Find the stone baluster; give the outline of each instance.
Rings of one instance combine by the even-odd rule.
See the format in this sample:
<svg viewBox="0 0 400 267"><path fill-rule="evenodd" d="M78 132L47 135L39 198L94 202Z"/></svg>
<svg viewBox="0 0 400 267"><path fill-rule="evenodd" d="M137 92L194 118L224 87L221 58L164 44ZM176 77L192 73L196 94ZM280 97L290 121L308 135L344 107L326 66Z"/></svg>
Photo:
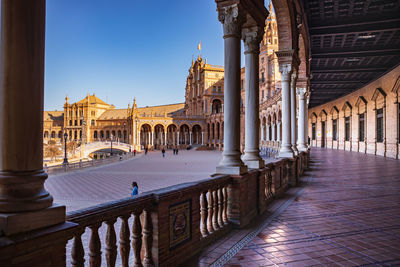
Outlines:
<svg viewBox="0 0 400 267"><path fill-rule="evenodd" d="M200 200L201 218L201 228L200 230L203 237L205 237L208 235L207 226L207 214L208 216L207 209L207 203L206 192L202 192L200 196Z"/></svg>
<svg viewBox="0 0 400 267"><path fill-rule="evenodd" d="M214 210L212 222L214 230L217 231L219 229L218 220L218 215L219 211L218 204L218 198L217 189L216 189L212 191L213 197L213 208Z"/></svg>
<svg viewBox="0 0 400 267"><path fill-rule="evenodd" d="M120 233L120 238L119 242L120 246L120 253L122 261L122 266L124 267L128 267L129 265L130 244L130 234L128 220L130 216L129 215L125 215L120 217L122 222L121 224Z"/></svg>
<svg viewBox="0 0 400 267"><path fill-rule="evenodd" d="M140 254L142 246L142 228L140 220L140 216L141 212L134 212L133 215L132 239L132 246L134 254L134 265L132 266L138 267L142 266L141 260L141 256Z"/></svg>
<svg viewBox="0 0 400 267"><path fill-rule="evenodd" d="M209 234L212 234L214 231L212 217L213 219L213 212L214 214L213 205L213 196L211 188L209 191L208 189L208 214L207 227Z"/></svg>
<svg viewBox="0 0 400 267"><path fill-rule="evenodd" d="M153 235L153 226L152 222L151 211L149 210L145 210L144 213L144 226L143 230L144 240L144 246L145 250L144 257L143 263L144 261L145 266L152 266L154 265L152 257L152 253Z"/></svg>
<svg viewBox="0 0 400 267"><path fill-rule="evenodd" d="M217 173L232 174L242 174L248 171L241 158L240 145L240 101L241 95L240 80L241 72L240 67L241 51L241 29L245 19L243 12L238 4L232 5L218 8L218 18L223 25L224 39L224 68L225 72L224 83L224 119L225 123L224 130L224 150L221 161L217 167Z"/></svg>
<svg viewBox="0 0 400 267"><path fill-rule="evenodd" d="M114 224L116 221L116 219L114 219L106 221L107 227L106 240L105 251L107 266L111 267L115 266L116 259L117 253L116 239L116 235L115 231Z"/></svg>
<svg viewBox="0 0 400 267"><path fill-rule="evenodd" d="M226 226L228 223L227 212L228 198L227 187L223 187L223 221Z"/></svg>
<svg viewBox="0 0 400 267"><path fill-rule="evenodd" d="M80 228L82 229L77 230L74 236L73 247L72 245L71 255L72 259L71 261L71 265L74 267L83 267L84 265L85 260L84 257L84 250L82 242L81 237L84 231L84 229Z"/></svg>
<svg viewBox="0 0 400 267"><path fill-rule="evenodd" d="M224 225L223 220L223 197L222 188L220 188L215 191L217 191L218 199L218 222L219 228L223 228Z"/></svg>
<svg viewBox="0 0 400 267"><path fill-rule="evenodd" d="M91 235L89 243L89 263L90 267L94 267L101 266L101 242L99 237L98 230L101 225L101 223L97 223L89 226L91 230Z"/></svg>
<svg viewBox="0 0 400 267"><path fill-rule="evenodd" d="M259 47L264 31L262 27L249 27L242 30L242 38L244 42L245 54L245 66L246 70L245 75L245 99L246 103L245 108L245 145L243 159L244 163L250 168L257 168L255 169L263 168L264 162L260 156L259 143L260 145L259 132L260 125L259 110L259 56L260 52Z"/></svg>

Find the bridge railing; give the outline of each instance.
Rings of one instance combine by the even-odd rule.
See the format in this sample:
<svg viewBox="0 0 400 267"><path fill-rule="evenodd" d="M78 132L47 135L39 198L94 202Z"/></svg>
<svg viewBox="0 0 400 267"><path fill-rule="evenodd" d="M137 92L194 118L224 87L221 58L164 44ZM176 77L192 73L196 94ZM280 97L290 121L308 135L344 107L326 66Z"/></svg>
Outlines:
<svg viewBox="0 0 400 267"><path fill-rule="evenodd" d="M90 161L83 161L65 164L62 164L50 166L45 166L44 169L48 174L53 174L71 171L79 169L107 164L118 161L134 157L134 153L125 153L127 154L120 155L116 155L105 158L89 160Z"/></svg>

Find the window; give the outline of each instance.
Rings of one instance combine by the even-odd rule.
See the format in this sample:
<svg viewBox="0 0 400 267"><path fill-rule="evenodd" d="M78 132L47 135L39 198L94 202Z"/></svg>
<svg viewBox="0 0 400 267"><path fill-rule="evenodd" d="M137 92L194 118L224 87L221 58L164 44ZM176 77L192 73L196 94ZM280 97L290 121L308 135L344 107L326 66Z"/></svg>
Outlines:
<svg viewBox="0 0 400 267"><path fill-rule="evenodd" d="M220 86L218 86L218 92L221 93L222 93L222 87Z"/></svg>
<svg viewBox="0 0 400 267"><path fill-rule="evenodd" d="M264 61L264 57L261 58L261 62L263 65Z"/></svg>
<svg viewBox="0 0 400 267"><path fill-rule="evenodd" d="M241 83L241 90L245 89L244 88L244 82L242 78Z"/></svg>
<svg viewBox="0 0 400 267"><path fill-rule="evenodd" d="M218 87L214 86L213 85L213 89L212 92L215 93L216 92L216 88Z"/></svg>
<svg viewBox="0 0 400 267"><path fill-rule="evenodd" d="M336 141L337 141L337 119L333 119L332 124L332 130L333 140Z"/></svg>
<svg viewBox="0 0 400 267"><path fill-rule="evenodd" d="M80 127L82 124L82 120L80 120Z"/></svg>
<svg viewBox="0 0 400 267"><path fill-rule="evenodd" d="M69 126L72 126L72 120L69 121Z"/></svg>
<svg viewBox="0 0 400 267"><path fill-rule="evenodd" d="M95 126L95 121L93 120L91 120L91 126Z"/></svg>
<svg viewBox="0 0 400 267"><path fill-rule="evenodd" d="M363 114L359 114L359 141L364 141L365 137L365 125L364 120L365 122L365 117L364 112Z"/></svg>
<svg viewBox="0 0 400 267"><path fill-rule="evenodd" d="M345 141L349 141L350 139L350 117L345 117Z"/></svg>
<svg viewBox="0 0 400 267"><path fill-rule="evenodd" d="M316 124L314 123L312 123L312 140L315 140L316 138Z"/></svg>
<svg viewBox="0 0 400 267"><path fill-rule="evenodd" d="M74 123L75 126L77 126L77 120L75 120Z"/></svg>
<svg viewBox="0 0 400 267"><path fill-rule="evenodd" d="M264 98L264 90L262 90L262 93L261 102Z"/></svg>
<svg viewBox="0 0 400 267"><path fill-rule="evenodd" d="M377 142L383 142L383 108L381 108L376 110L376 136Z"/></svg>

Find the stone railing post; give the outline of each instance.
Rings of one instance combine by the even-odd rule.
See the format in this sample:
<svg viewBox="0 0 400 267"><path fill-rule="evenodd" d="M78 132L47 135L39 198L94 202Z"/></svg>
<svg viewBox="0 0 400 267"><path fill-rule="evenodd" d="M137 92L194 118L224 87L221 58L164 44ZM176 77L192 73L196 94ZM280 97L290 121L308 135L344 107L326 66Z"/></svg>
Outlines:
<svg viewBox="0 0 400 267"><path fill-rule="evenodd" d="M306 88L297 88L297 92L299 96L299 113L298 130L298 134L297 147L299 151L307 151L307 143L306 128L308 124L307 125L306 116L306 103L307 95Z"/></svg>

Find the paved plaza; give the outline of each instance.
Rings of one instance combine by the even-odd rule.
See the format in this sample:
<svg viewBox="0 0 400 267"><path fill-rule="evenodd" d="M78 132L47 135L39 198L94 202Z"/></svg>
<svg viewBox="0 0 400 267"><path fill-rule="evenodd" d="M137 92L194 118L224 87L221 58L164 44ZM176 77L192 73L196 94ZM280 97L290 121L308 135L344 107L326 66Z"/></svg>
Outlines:
<svg viewBox="0 0 400 267"><path fill-rule="evenodd" d="M229 235L210 246L197 258L191 261L188 266L229 266L233 267L244 266L248 267L259 266L400 266L400 164L397 160L358 153L326 149L312 148L310 168L303 177L303 184L299 187L290 189L284 198L274 201L263 219L244 229L232 231Z"/></svg>
<svg viewBox="0 0 400 267"><path fill-rule="evenodd" d="M190 182L207 178L214 173L221 158L221 151L207 151L183 150L179 151L178 155L173 155L172 151L168 150L164 159L159 151L154 151L150 152L146 155L139 155L131 159L98 167L89 168L56 175L50 175L45 184L46 189L53 195L55 203L59 204L66 205L68 211L79 209L114 200L129 197L131 192L131 187L132 181L137 181L139 188L139 192L144 192L186 182Z"/></svg>

